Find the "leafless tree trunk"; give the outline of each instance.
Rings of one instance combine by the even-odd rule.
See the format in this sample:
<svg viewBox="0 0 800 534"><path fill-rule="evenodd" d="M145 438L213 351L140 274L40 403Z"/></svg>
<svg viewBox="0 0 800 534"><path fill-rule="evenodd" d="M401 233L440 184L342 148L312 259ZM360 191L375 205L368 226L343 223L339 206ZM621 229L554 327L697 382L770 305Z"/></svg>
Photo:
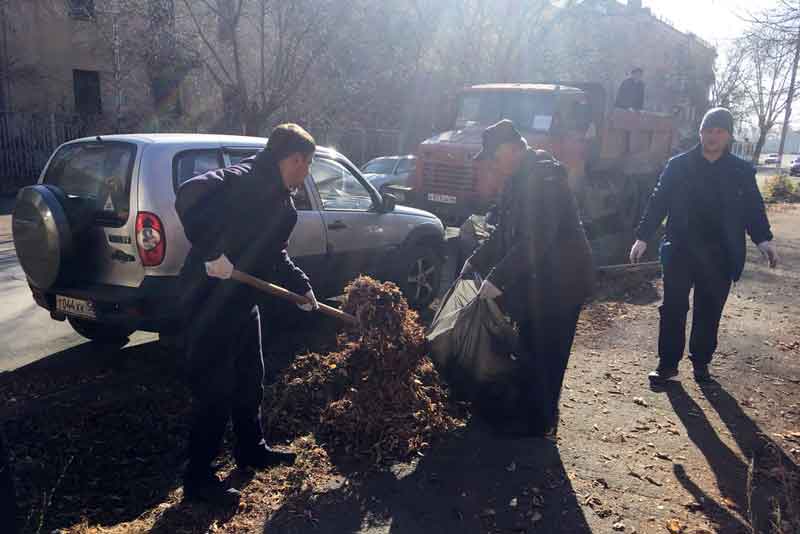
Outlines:
<svg viewBox="0 0 800 534"><path fill-rule="evenodd" d="M261 133L270 117L295 95L305 80L311 67L323 54L337 34L337 24L348 8L347 4L330 0L303 0L288 2L277 0L182 0L184 8L193 24L202 45L196 52L223 93L223 107L229 116L226 123L238 132L253 135ZM220 30L216 38L209 29L215 21ZM255 52L242 44L246 43L256 43Z"/></svg>
<svg viewBox="0 0 800 534"><path fill-rule="evenodd" d="M759 134L752 161L757 164L767 135L774 127L787 106L787 100L792 70L794 50L778 40L774 39L774 33L757 33L749 34L742 42L747 58L742 62L747 71L747 80L744 86L744 92L757 119Z"/></svg>
<svg viewBox="0 0 800 534"><path fill-rule="evenodd" d="M711 89L710 106L715 107L725 107L731 111L737 123L743 120L751 108L744 92L744 86L746 73L741 64L745 55L745 49L740 46L733 46L727 53L725 59L718 57L715 66L714 79Z"/></svg>
<svg viewBox="0 0 800 534"><path fill-rule="evenodd" d="M777 166L781 167L786 136L789 128L793 103L796 93L796 74L800 60L800 3L796 0L779 0L777 5L756 15L751 17L751 22L759 34L765 35L767 40L774 46L785 48L793 51L793 58L790 69L790 79L786 93L786 100L784 108L784 118L780 135L779 154Z"/></svg>

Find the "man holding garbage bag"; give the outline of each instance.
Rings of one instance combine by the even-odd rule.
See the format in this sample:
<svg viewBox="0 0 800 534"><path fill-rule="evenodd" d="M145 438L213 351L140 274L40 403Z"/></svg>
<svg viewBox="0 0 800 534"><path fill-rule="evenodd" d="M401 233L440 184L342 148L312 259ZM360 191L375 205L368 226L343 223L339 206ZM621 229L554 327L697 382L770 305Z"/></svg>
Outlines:
<svg viewBox="0 0 800 534"><path fill-rule="evenodd" d="M594 272L590 250L564 168L546 151L530 149L511 121L502 120L483 131L482 149L474 158L487 161L492 171L506 180L496 213L496 229L465 263L461 276L478 272L484 278L478 294L480 299L495 299L518 325L522 365L530 371L522 408L527 423L525 433L536 435L555 433L558 423L558 401L581 307L591 291Z"/></svg>

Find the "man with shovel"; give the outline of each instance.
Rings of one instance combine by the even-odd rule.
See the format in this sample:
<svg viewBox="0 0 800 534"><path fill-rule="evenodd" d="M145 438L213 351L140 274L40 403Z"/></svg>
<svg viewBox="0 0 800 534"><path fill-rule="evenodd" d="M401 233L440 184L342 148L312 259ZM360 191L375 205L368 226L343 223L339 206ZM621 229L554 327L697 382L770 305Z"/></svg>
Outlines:
<svg viewBox="0 0 800 534"><path fill-rule="evenodd" d="M492 172L506 180L496 212L496 230L465 264L462 274L475 270L485 278L478 297L487 299L500 298L502 306L518 324L520 338L528 354L522 355L530 369L527 385L526 428L523 433L538 435L555 432L558 422L558 405L560 393L581 307L591 290L594 272L590 250L564 168L548 152L530 149L510 120L502 120L483 131L482 149L476 156L476 160L487 160Z"/></svg>
<svg viewBox="0 0 800 534"><path fill-rule="evenodd" d="M272 131L265 149L235 165L198 176L182 184L177 194L176 209L192 247L181 274L187 286L187 343L190 382L193 398L193 412L188 448L188 463L184 476L184 494L186 498L230 506L238 502L240 494L217 478L212 465L219 451L228 420L232 419L236 439L234 454L238 468L264 468L294 462L295 454L273 450L265 444L261 423L264 369L261 338L260 296L252 288L231 279L234 269L286 286L289 290L306 296L307 303L297 305L306 312L319 307L307 276L291 261L285 249L297 219L291 191L303 186L315 153L315 140L297 124L282 124ZM264 324L268 329L271 322L265 318Z"/></svg>

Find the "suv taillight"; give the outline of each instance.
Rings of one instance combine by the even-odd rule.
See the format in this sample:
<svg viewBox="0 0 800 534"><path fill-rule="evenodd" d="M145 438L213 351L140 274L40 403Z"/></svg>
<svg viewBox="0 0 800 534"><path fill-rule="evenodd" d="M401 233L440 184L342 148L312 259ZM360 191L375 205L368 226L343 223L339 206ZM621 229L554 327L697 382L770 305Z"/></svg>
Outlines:
<svg viewBox="0 0 800 534"><path fill-rule="evenodd" d="M165 255L166 242L162 224L159 218L154 214L147 212L139 212L137 216L135 228L136 232L136 240L142 264L147 267L157 266L162 263Z"/></svg>

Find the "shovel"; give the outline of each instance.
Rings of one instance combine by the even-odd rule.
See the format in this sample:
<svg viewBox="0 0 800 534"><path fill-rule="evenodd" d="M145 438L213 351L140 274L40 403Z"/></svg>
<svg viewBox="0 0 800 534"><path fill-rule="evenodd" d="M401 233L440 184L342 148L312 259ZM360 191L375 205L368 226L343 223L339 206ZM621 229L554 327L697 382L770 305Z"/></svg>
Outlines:
<svg viewBox="0 0 800 534"><path fill-rule="evenodd" d="M289 301L297 305L308 304L308 299L304 296L291 292L284 288L268 282L243 272L234 269L231 275L232 279L252 287L276 297ZM319 311L326 315L339 319L352 326L358 326L359 323L356 317L335 308L319 303Z"/></svg>

